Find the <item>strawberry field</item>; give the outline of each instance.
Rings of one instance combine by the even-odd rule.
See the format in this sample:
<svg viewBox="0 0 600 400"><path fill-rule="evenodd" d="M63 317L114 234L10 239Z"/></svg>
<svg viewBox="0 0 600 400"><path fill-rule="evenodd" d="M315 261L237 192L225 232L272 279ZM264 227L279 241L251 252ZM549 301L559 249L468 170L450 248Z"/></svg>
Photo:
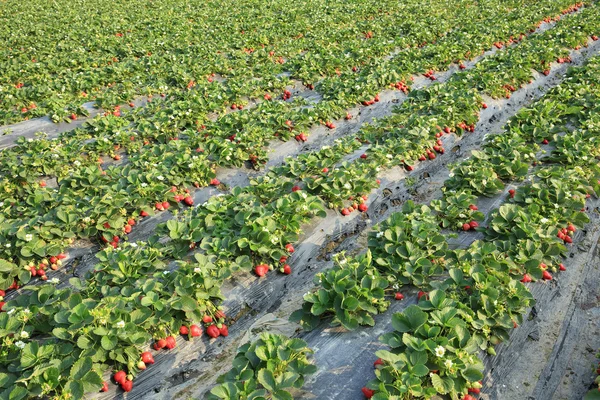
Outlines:
<svg viewBox="0 0 600 400"><path fill-rule="evenodd" d="M0 178L0 399L377 399L600 399L597 374L600 216L600 4L555 0L346 1L268 2L130 1L124 4L82 0L67 8L55 2L7 0L0 5Z"/></svg>

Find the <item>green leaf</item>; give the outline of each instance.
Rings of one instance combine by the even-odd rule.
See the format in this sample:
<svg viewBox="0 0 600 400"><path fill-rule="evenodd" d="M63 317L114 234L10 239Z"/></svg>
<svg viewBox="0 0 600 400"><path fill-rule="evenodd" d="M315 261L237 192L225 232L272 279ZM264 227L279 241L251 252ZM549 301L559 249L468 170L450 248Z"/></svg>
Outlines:
<svg viewBox="0 0 600 400"><path fill-rule="evenodd" d="M397 313L393 315L392 320L392 325L394 329L400 332L411 332L415 330L422 325L427 321L427 313L423 312L419 307L415 305L411 305L402 313Z"/></svg>
<svg viewBox="0 0 600 400"><path fill-rule="evenodd" d="M71 369L70 375L71 379L78 381L91 370L92 366L92 361L90 357L85 357L77 360Z"/></svg>
<svg viewBox="0 0 600 400"><path fill-rule="evenodd" d="M257 375L258 382L266 389L270 391L270 392L274 392L276 390L277 386L275 379L272 372L265 368L259 371Z"/></svg>

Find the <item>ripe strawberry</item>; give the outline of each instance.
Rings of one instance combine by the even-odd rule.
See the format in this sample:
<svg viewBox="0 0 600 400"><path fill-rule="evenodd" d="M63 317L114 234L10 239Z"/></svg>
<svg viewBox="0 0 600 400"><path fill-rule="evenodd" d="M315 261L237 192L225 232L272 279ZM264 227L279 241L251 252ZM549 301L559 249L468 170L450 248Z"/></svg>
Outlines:
<svg viewBox="0 0 600 400"><path fill-rule="evenodd" d="M189 329L184 325L182 325L179 330L180 334L183 335L188 335L189 333Z"/></svg>
<svg viewBox="0 0 600 400"><path fill-rule="evenodd" d="M374 365L375 368L378 365L382 365L384 364L382 359L380 358L379 358L374 362L373 366Z"/></svg>
<svg viewBox="0 0 600 400"><path fill-rule="evenodd" d="M207 324L213 322L213 318L209 315L204 315L202 321L203 323Z"/></svg>
<svg viewBox="0 0 600 400"><path fill-rule="evenodd" d="M132 227L130 225L126 224L124 227L124 232L128 234L132 231Z"/></svg>
<svg viewBox="0 0 600 400"><path fill-rule="evenodd" d="M165 347L170 350L176 347L176 341L174 337L173 336L169 336L164 340L166 341L166 345Z"/></svg>
<svg viewBox="0 0 600 400"><path fill-rule="evenodd" d="M296 185L292 187L292 192L295 192L300 190L302 189L298 186Z"/></svg>
<svg viewBox="0 0 600 400"><path fill-rule="evenodd" d="M469 209L475 211L479 210L477 209L479 208L475 205L471 204L470 206L469 204Z"/></svg>
<svg viewBox="0 0 600 400"><path fill-rule="evenodd" d="M365 398L369 399L373 397L374 393L374 391L365 387L364 386L361 390Z"/></svg>
<svg viewBox="0 0 600 400"><path fill-rule="evenodd" d="M186 205L191 206L192 206L194 201L192 197L188 195L189 196L186 196L183 200Z"/></svg>
<svg viewBox="0 0 600 400"><path fill-rule="evenodd" d="M398 292L396 293L395 294L395 299L398 300L402 300L404 299L404 295L402 293Z"/></svg>
<svg viewBox="0 0 600 400"><path fill-rule="evenodd" d="M406 165L405 168L408 172L409 170L409 172L414 170L414 167L410 165Z"/></svg>
<svg viewBox="0 0 600 400"><path fill-rule="evenodd" d="M192 338L193 337L197 337L201 336L202 332L202 330L199 326L194 324L190 326L190 330Z"/></svg>
<svg viewBox="0 0 600 400"><path fill-rule="evenodd" d="M2 310L5 304L5 302L1 301L0 302L0 312L4 311Z"/></svg>
<svg viewBox="0 0 600 400"><path fill-rule="evenodd" d="M156 347L157 345L158 349L160 349L164 348L166 345L167 344L165 339L160 339L156 342Z"/></svg>
<svg viewBox="0 0 600 400"><path fill-rule="evenodd" d="M163 203L162 201L162 206L165 210L169 208L170 207L170 203L168 201L164 201Z"/></svg>
<svg viewBox="0 0 600 400"><path fill-rule="evenodd" d="M527 274L524 274L523 279L522 277L521 282L526 283L528 283L532 281L531 277Z"/></svg>
<svg viewBox="0 0 600 400"><path fill-rule="evenodd" d="M421 297L425 296L427 299L427 293L423 291L419 291L418 294L418 298L420 301Z"/></svg>
<svg viewBox="0 0 600 400"><path fill-rule="evenodd" d="M566 269L565 265L561 263L560 265L559 263L559 270L562 271L566 271Z"/></svg>
<svg viewBox="0 0 600 400"><path fill-rule="evenodd" d="M146 217L150 215L146 212L147 211L142 210L140 213L141 218L142 217Z"/></svg>
<svg viewBox="0 0 600 400"><path fill-rule="evenodd" d="M367 207L366 203L362 203L358 205L358 210L361 212L366 212L368 209L368 205Z"/></svg>
<svg viewBox="0 0 600 400"><path fill-rule="evenodd" d="M264 276L268 273L269 269L269 267L265 264L262 264L255 266L255 272L259 277L263 277Z"/></svg>
<svg viewBox="0 0 600 400"><path fill-rule="evenodd" d="M462 400L476 400L476 399L468 394L467 394L463 396ZM502 46L498 47L499 48Z"/></svg>
<svg viewBox="0 0 600 400"><path fill-rule="evenodd" d="M341 210L341 214L344 216L346 216L350 215L350 211L346 208L344 208Z"/></svg>
<svg viewBox="0 0 600 400"><path fill-rule="evenodd" d="M283 268L283 273L287 275L290 275L292 271L290 265L286 264L285 264Z"/></svg>
<svg viewBox="0 0 600 400"><path fill-rule="evenodd" d="M228 336L228 328L227 326L223 324L219 330L220 335L226 337Z"/></svg>
<svg viewBox="0 0 600 400"><path fill-rule="evenodd" d="M105 381L104 380L102 388L99 390L102 392L107 392L109 388L108 385L109 384Z"/></svg>
<svg viewBox="0 0 600 400"><path fill-rule="evenodd" d="M467 67L462 63L460 63L459 66L460 69L463 70Z"/></svg>
<svg viewBox="0 0 600 400"><path fill-rule="evenodd" d="M367 154L361 154L360 158L362 159L366 159L367 158Z"/></svg>
<svg viewBox="0 0 600 400"><path fill-rule="evenodd" d="M545 280L552 280L552 276L547 270L543 270L542 277Z"/></svg>
<svg viewBox="0 0 600 400"><path fill-rule="evenodd" d="M115 382L120 384L126 381L126 374L122 369L114 374L113 378Z"/></svg>
<svg viewBox="0 0 600 400"><path fill-rule="evenodd" d="M122 384L121 382L121 387L125 392L129 392L132 390L133 384L132 380L125 380Z"/></svg>
<svg viewBox="0 0 600 400"><path fill-rule="evenodd" d="M210 325L206 330L207 335L212 338L217 338L219 335L220 337L220 332L216 325Z"/></svg>
<svg viewBox="0 0 600 400"><path fill-rule="evenodd" d="M511 198L514 198L516 191L514 189L510 189L508 192Z"/></svg>
<svg viewBox="0 0 600 400"><path fill-rule="evenodd" d="M567 228L567 231L572 232L576 232L576 227L574 225L570 224L569 224Z"/></svg>
<svg viewBox="0 0 600 400"><path fill-rule="evenodd" d="M448 134L452 131L451 130L450 128L446 126L446 127L443 128L444 132L447 134Z"/></svg>
<svg viewBox="0 0 600 400"><path fill-rule="evenodd" d="M348 120L352 119L352 115L349 113L347 113L345 117L346 120Z"/></svg>
<svg viewBox="0 0 600 400"><path fill-rule="evenodd" d="M471 225L469 223L465 223L462 225L462 229L465 231L467 231L471 229Z"/></svg>
<svg viewBox="0 0 600 400"><path fill-rule="evenodd" d="M71 121L72 120L76 120L77 119L77 115L74 113L73 112L70 116Z"/></svg>
<svg viewBox="0 0 600 400"><path fill-rule="evenodd" d="M482 107L483 109L487 109L488 107L489 106L485 103L482 103Z"/></svg>
<svg viewBox="0 0 600 400"><path fill-rule="evenodd" d="M542 144L547 145L549 143L548 139L543 139Z"/></svg>
<svg viewBox="0 0 600 400"><path fill-rule="evenodd" d="M381 101L380 100L380 98L378 94L374 97L374 101L377 102Z"/></svg>
<svg viewBox="0 0 600 400"><path fill-rule="evenodd" d="M218 179L215 178L211 179L210 184L210 185L214 186L218 186L220 183L220 181Z"/></svg>
<svg viewBox="0 0 600 400"><path fill-rule="evenodd" d="M271 100L271 95L268 93L267 92L264 96L264 99L268 101L269 100Z"/></svg>
<svg viewBox="0 0 600 400"><path fill-rule="evenodd" d="M469 222L471 228L474 229L478 227L479 226L478 222L473 220L474 221Z"/></svg>
<svg viewBox="0 0 600 400"><path fill-rule="evenodd" d="M154 364L155 360L154 362L153 355L149 352L143 352L141 355L141 360L146 364Z"/></svg>
<svg viewBox="0 0 600 400"><path fill-rule="evenodd" d="M293 245L288 243L288 244L285 245L285 247L286 251L290 253L291 254L293 254L295 250L293 246Z"/></svg>
<svg viewBox="0 0 600 400"><path fill-rule="evenodd" d="M285 264L288 258L287 256L282 256L279 261L281 264Z"/></svg>
<svg viewBox="0 0 600 400"><path fill-rule="evenodd" d="M569 236L565 236L564 240L565 242L570 244L571 243L573 242L572 238Z"/></svg>
<svg viewBox="0 0 600 400"><path fill-rule="evenodd" d="M425 161L427 159L425 155L421 155L419 158L419 161Z"/></svg>
<svg viewBox="0 0 600 400"><path fill-rule="evenodd" d="M147 368L145 363L144 362L140 360L137 365L137 368L141 370L145 370Z"/></svg>
<svg viewBox="0 0 600 400"><path fill-rule="evenodd" d="M428 155L429 159L432 160L436 158L436 157L435 153L431 152L429 152Z"/></svg>
<svg viewBox="0 0 600 400"><path fill-rule="evenodd" d="M329 171L330 170L326 167L322 169L323 174L324 173L328 173Z"/></svg>
<svg viewBox="0 0 600 400"><path fill-rule="evenodd" d="M469 388L468 391L470 393L476 394L480 394L480 389L478 388Z"/></svg>

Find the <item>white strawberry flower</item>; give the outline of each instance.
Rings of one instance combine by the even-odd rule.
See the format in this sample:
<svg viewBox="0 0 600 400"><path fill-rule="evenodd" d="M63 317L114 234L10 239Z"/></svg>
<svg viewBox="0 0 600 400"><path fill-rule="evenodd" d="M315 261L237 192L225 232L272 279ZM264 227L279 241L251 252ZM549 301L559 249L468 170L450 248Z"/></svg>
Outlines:
<svg viewBox="0 0 600 400"><path fill-rule="evenodd" d="M11 244L10 243L6 243L5 246L7 248L11 248Z"/></svg>
<svg viewBox="0 0 600 400"><path fill-rule="evenodd" d="M304 192L302 192L301 195L305 200L307 198L307 194Z"/></svg>
<svg viewBox="0 0 600 400"><path fill-rule="evenodd" d="M81 164L82 163L78 160L76 160L72 163L77 167L79 167Z"/></svg>
<svg viewBox="0 0 600 400"><path fill-rule="evenodd" d="M137 248L138 247L137 243L130 243L130 246L134 248Z"/></svg>
<svg viewBox="0 0 600 400"><path fill-rule="evenodd" d="M378 232L376 235L377 238L381 238L383 236L383 232Z"/></svg>
<svg viewBox="0 0 600 400"><path fill-rule="evenodd" d="M33 235L31 234L26 234L25 237L25 241L30 242L32 239L33 241Z"/></svg>
<svg viewBox="0 0 600 400"><path fill-rule="evenodd" d="M389 159L393 159L393 155L392 154L388 154L385 156Z"/></svg>
<svg viewBox="0 0 600 400"><path fill-rule="evenodd" d="M25 339L29 338L29 333L26 331L21 331L20 336L21 338Z"/></svg>
<svg viewBox="0 0 600 400"><path fill-rule="evenodd" d="M117 321L116 326L118 328L124 328L125 324L126 323L122 320L118 322Z"/></svg>
<svg viewBox="0 0 600 400"><path fill-rule="evenodd" d="M59 279L55 277L55 278L50 279L49 283L50 282L52 284L57 284L61 281Z"/></svg>
<svg viewBox="0 0 600 400"><path fill-rule="evenodd" d="M22 313L26 314L30 314L32 312L27 308L26 308L22 310Z"/></svg>
<svg viewBox="0 0 600 400"><path fill-rule="evenodd" d="M161 175L160 175L156 177L158 180L163 181L164 179L165 178Z"/></svg>
<svg viewBox="0 0 600 400"><path fill-rule="evenodd" d="M197 267L195 268L194 269L195 274L196 273L200 273L201 271L201 269Z"/></svg>
<svg viewBox="0 0 600 400"><path fill-rule="evenodd" d="M449 359L444 362L444 366L449 369L452 368L453 364L453 362Z"/></svg>
<svg viewBox="0 0 600 400"><path fill-rule="evenodd" d="M31 138L28 138L27 141L31 143L31 142L35 141Z"/></svg>
<svg viewBox="0 0 600 400"><path fill-rule="evenodd" d="M4 206L4 202L0 202L0 207Z"/></svg>
<svg viewBox="0 0 600 400"><path fill-rule="evenodd" d="M346 183L345 185L344 183L344 188L347 189L351 189L351 187L350 183Z"/></svg>
<svg viewBox="0 0 600 400"><path fill-rule="evenodd" d="M543 224L546 224L549 220L547 218L543 218L539 221Z"/></svg>
<svg viewBox="0 0 600 400"><path fill-rule="evenodd" d="M191 169L195 166L194 165L193 163L189 163L188 166L189 169Z"/></svg>
<svg viewBox="0 0 600 400"><path fill-rule="evenodd" d="M454 175L454 174L452 171L450 174L449 172L449 176L451 179Z"/></svg>
<svg viewBox="0 0 600 400"><path fill-rule="evenodd" d="M11 315L17 310L13 308L14 309L9 310L7 313L7 315Z"/></svg>
<svg viewBox="0 0 600 400"><path fill-rule="evenodd" d="M277 244L279 242L279 238L277 236L273 236L271 239L272 244Z"/></svg>
<svg viewBox="0 0 600 400"><path fill-rule="evenodd" d="M148 186L147 183L143 182L142 184L141 182L141 187L147 187Z"/></svg>
<svg viewBox="0 0 600 400"><path fill-rule="evenodd" d="M15 346L19 348L19 349L23 349L26 345L25 343L21 341L17 341L16 343L15 341Z"/></svg>
<svg viewBox="0 0 600 400"><path fill-rule="evenodd" d="M443 346L439 346L435 348L435 352L436 356L441 358L442 357L444 356L446 350L445 349Z"/></svg>
<svg viewBox="0 0 600 400"><path fill-rule="evenodd" d="M224 158L228 161L232 160L231 159L231 158L229 155Z"/></svg>

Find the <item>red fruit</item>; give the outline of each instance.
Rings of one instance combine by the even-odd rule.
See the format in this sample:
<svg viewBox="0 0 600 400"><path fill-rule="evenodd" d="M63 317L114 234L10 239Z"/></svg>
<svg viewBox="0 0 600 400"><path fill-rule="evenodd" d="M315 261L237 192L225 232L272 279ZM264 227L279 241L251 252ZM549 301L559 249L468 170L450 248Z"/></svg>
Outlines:
<svg viewBox="0 0 600 400"><path fill-rule="evenodd" d="M482 103L482 107L483 109L487 109L488 107L486 103Z"/></svg>
<svg viewBox="0 0 600 400"><path fill-rule="evenodd" d="M462 400L477 400L472 396L471 396L468 394L467 394L463 396Z"/></svg>
<svg viewBox="0 0 600 400"><path fill-rule="evenodd" d="M469 223L471 228L473 229L478 227L479 225L477 221L472 221Z"/></svg>
<svg viewBox="0 0 600 400"><path fill-rule="evenodd" d="M211 179L210 184L210 185L214 186L218 186L220 183L220 181L218 179L215 178Z"/></svg>
<svg viewBox="0 0 600 400"><path fill-rule="evenodd" d="M513 323L513 328L515 328L515 330L518 326L516 322L514 320Z"/></svg>
<svg viewBox="0 0 600 400"><path fill-rule="evenodd" d="M367 154L361 154L360 158L362 159L366 159L367 158Z"/></svg>
<svg viewBox="0 0 600 400"><path fill-rule="evenodd" d="M402 300L404 299L404 295L402 293L398 292L396 293L395 294L395 299L398 300Z"/></svg>
<svg viewBox="0 0 600 400"><path fill-rule="evenodd" d="M162 206L165 210L169 208L170 207L170 203L168 201L164 201L162 204Z"/></svg>
<svg viewBox="0 0 600 400"><path fill-rule="evenodd" d="M564 240L565 242L570 244L570 242L571 244L573 240L572 239L570 236L565 236Z"/></svg>
<svg viewBox="0 0 600 400"><path fill-rule="evenodd" d="M228 327L226 325L222 325L222 326L219 330L220 335L226 337L228 336Z"/></svg>
<svg viewBox="0 0 600 400"><path fill-rule="evenodd" d="M122 384L121 382L121 387L125 392L129 392L131 391L133 386L133 382L130 380L125 380Z"/></svg>
<svg viewBox="0 0 600 400"><path fill-rule="evenodd" d="M322 169L323 174L324 173L328 173L329 171L330 170L326 167Z"/></svg>
<svg viewBox="0 0 600 400"><path fill-rule="evenodd" d="M49 260L51 264L55 264L58 260L58 258L54 256L53 256L49 258Z"/></svg>
<svg viewBox="0 0 600 400"><path fill-rule="evenodd" d="M267 93L264 95L264 99L267 100L271 100L271 95Z"/></svg>
<svg viewBox="0 0 600 400"><path fill-rule="evenodd" d="M213 318L212 317L208 315L204 315L202 321L202 322L207 324L213 322Z"/></svg>
<svg viewBox="0 0 600 400"><path fill-rule="evenodd" d="M343 208L341 211L341 213L343 216L347 216L351 213L350 212L347 208Z"/></svg>
<svg viewBox="0 0 600 400"><path fill-rule="evenodd" d="M295 192L300 190L302 189L298 186L296 185L292 187L292 192Z"/></svg>
<svg viewBox="0 0 600 400"><path fill-rule="evenodd" d="M414 167L410 165L406 165L405 167L407 171L413 171L414 169Z"/></svg>
<svg viewBox="0 0 600 400"><path fill-rule="evenodd" d="M522 277L521 282L526 283L528 283L532 281L531 277L527 274L524 274L523 279Z"/></svg>
<svg viewBox="0 0 600 400"><path fill-rule="evenodd" d="M114 374L113 378L115 382L121 384L126 381L126 374L124 371L120 370Z"/></svg>
<svg viewBox="0 0 600 400"><path fill-rule="evenodd" d="M132 227L129 225L127 223L124 227L124 232L128 234L129 233L132 231Z"/></svg>
<svg viewBox="0 0 600 400"><path fill-rule="evenodd" d="M374 362L373 366L374 365L375 368L378 365L382 365L384 364L382 359L380 358L379 358Z"/></svg>
<svg viewBox="0 0 600 400"><path fill-rule="evenodd" d="M76 120L77 119L77 115L74 113L73 112L70 116L71 121L72 120Z"/></svg>
<svg viewBox="0 0 600 400"><path fill-rule="evenodd" d="M562 271L566 271L566 266L565 268L564 264L560 263L562 264L559 264L559 270Z"/></svg>
<svg viewBox="0 0 600 400"><path fill-rule="evenodd" d="M549 142L547 139L543 139L542 144L547 145Z"/></svg>
<svg viewBox="0 0 600 400"><path fill-rule="evenodd" d="M282 256L279 261L280 263L285 264L288 258L287 256Z"/></svg>
<svg viewBox="0 0 600 400"><path fill-rule="evenodd" d="M167 343L165 339L159 339L156 343L157 347L160 349L164 348L165 347Z"/></svg>
<svg viewBox="0 0 600 400"><path fill-rule="evenodd" d="M285 247L286 251L290 253L290 254L294 253L295 249L294 249L293 245L288 243L288 244L285 245Z"/></svg>
<svg viewBox="0 0 600 400"><path fill-rule="evenodd" d="M189 329L184 325L182 325L179 330L180 334L183 335L188 335L189 333Z"/></svg>
<svg viewBox="0 0 600 400"><path fill-rule="evenodd" d="M212 338L217 338L219 335L220 337L220 332L216 325L210 325L206 330L207 335L211 337Z"/></svg>
<svg viewBox="0 0 600 400"><path fill-rule="evenodd" d="M462 70L466 68L466 66L462 63L460 63L459 66L460 69Z"/></svg>
<svg viewBox="0 0 600 400"><path fill-rule="evenodd" d="M193 198L190 196L186 196L183 200L186 205L191 206L192 206L194 201L193 202Z"/></svg>
<svg viewBox="0 0 600 400"><path fill-rule="evenodd" d="M109 388L108 385L109 384L105 381L104 380L102 388L99 390L102 392L107 392Z"/></svg>
<svg viewBox="0 0 600 400"><path fill-rule="evenodd" d="M449 127L444 127L444 129L443 129L446 134L449 134L451 131Z"/></svg>
<svg viewBox="0 0 600 400"><path fill-rule="evenodd" d="M475 211L479 210L477 209L479 208L475 205L471 204L470 206L469 204L469 209Z"/></svg>
<svg viewBox="0 0 600 400"><path fill-rule="evenodd" d="M567 231L572 232L576 232L576 227L574 225L570 224L569 224L567 228Z"/></svg>
<svg viewBox="0 0 600 400"><path fill-rule="evenodd" d="M5 302L1 301L3 302L0 302L0 312L4 311L2 310L4 305L5 305Z"/></svg>
<svg viewBox="0 0 600 400"><path fill-rule="evenodd" d="M470 393L476 394L480 394L480 389L478 388L469 388L468 391Z"/></svg>
<svg viewBox="0 0 600 400"><path fill-rule="evenodd" d="M202 332L202 330L199 326L194 324L190 326L190 330L192 338L193 337L197 337L201 336Z"/></svg>
<svg viewBox="0 0 600 400"><path fill-rule="evenodd" d="M150 215L145 211L142 210L140 213L141 218L142 217L146 217Z"/></svg>
<svg viewBox="0 0 600 400"><path fill-rule="evenodd" d="M255 267L255 273L260 277L262 277L266 275L269 270L269 269L268 265L264 264L260 264Z"/></svg>
<svg viewBox="0 0 600 400"><path fill-rule="evenodd" d="M508 192L511 198L514 198L516 191L514 189L510 189Z"/></svg>
<svg viewBox="0 0 600 400"><path fill-rule="evenodd" d="M369 399L374 395L374 391L365 387L364 386L361 390L365 398Z"/></svg>
<svg viewBox="0 0 600 400"><path fill-rule="evenodd" d="M427 296L427 293L423 291L419 291L418 294L418 298L420 301L421 297L426 296Z"/></svg>
<svg viewBox="0 0 600 400"><path fill-rule="evenodd" d="M362 203L358 205L358 210L361 212L366 212L368 209L368 205L367 207L366 203Z"/></svg>
<svg viewBox="0 0 600 400"><path fill-rule="evenodd" d="M141 355L141 360L146 364L154 364L155 360L154 362L153 355L149 352L143 352Z"/></svg>
<svg viewBox="0 0 600 400"><path fill-rule="evenodd" d="M420 161L424 161L426 160L426 156L425 155L421 155L419 158Z"/></svg>
<svg viewBox="0 0 600 400"><path fill-rule="evenodd" d="M377 186L378 185L382 184L381 183L381 180L380 179L376 179Z"/></svg>
<svg viewBox="0 0 600 400"><path fill-rule="evenodd" d="M345 117L346 120L350 120L352 117L353 116L349 113L347 113Z"/></svg>
<svg viewBox="0 0 600 400"><path fill-rule="evenodd" d="M471 225L469 223L465 223L462 225L462 229L465 231L467 231L471 229Z"/></svg>
<svg viewBox="0 0 600 400"><path fill-rule="evenodd" d="M436 158L436 157L435 153L431 152L429 152L428 155L429 159L432 160Z"/></svg>
<svg viewBox="0 0 600 400"><path fill-rule="evenodd" d="M173 336L169 336L165 339L166 343L165 347L168 349L172 349L176 347L176 341L174 337Z"/></svg>
<svg viewBox="0 0 600 400"><path fill-rule="evenodd" d="M292 271L290 265L286 264L285 264L283 268L283 273L287 275L290 275Z"/></svg>

